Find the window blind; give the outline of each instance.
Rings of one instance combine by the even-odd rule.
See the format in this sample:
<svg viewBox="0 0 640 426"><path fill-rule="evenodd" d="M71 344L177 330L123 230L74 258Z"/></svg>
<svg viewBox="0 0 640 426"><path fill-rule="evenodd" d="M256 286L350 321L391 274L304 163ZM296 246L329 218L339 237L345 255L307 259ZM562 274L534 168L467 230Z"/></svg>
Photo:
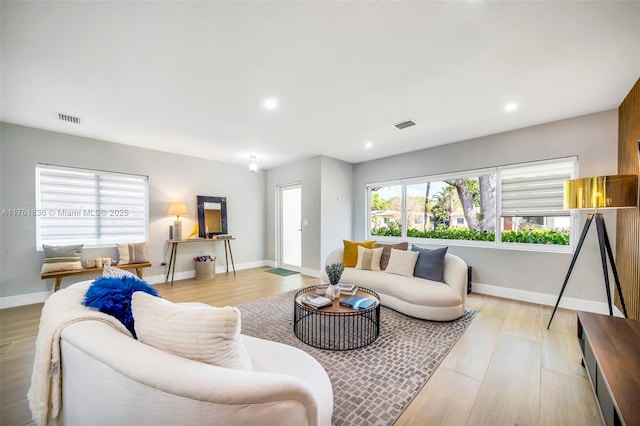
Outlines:
<svg viewBox="0 0 640 426"><path fill-rule="evenodd" d="M567 216L571 213L563 208L564 188L564 181L574 178L576 172L577 160L574 156L566 159L535 163L522 166L514 166L498 168L501 192L501 216L529 217L534 216Z"/></svg>
<svg viewBox="0 0 640 426"><path fill-rule="evenodd" d="M43 244L57 245L72 244L107 245L124 242L129 243L146 241L148 233L148 177L144 176L36 164L36 223L37 248L41 248Z"/></svg>

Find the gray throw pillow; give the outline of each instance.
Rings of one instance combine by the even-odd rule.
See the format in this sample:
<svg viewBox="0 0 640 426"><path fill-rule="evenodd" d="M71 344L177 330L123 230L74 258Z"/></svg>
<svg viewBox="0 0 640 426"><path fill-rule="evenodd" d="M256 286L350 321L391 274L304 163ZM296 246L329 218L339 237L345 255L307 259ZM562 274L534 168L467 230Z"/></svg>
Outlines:
<svg viewBox="0 0 640 426"><path fill-rule="evenodd" d="M43 245L44 255L44 262L41 271L42 274L46 273L57 272L68 270L78 270L82 269L81 256L82 256L83 244L78 245L69 245L61 246Z"/></svg>
<svg viewBox="0 0 640 426"><path fill-rule="evenodd" d="M414 276L434 281L444 282L444 261L448 248L448 247L433 249L427 249L414 246L412 246L412 251L416 251L419 252L418 258L414 270Z"/></svg>

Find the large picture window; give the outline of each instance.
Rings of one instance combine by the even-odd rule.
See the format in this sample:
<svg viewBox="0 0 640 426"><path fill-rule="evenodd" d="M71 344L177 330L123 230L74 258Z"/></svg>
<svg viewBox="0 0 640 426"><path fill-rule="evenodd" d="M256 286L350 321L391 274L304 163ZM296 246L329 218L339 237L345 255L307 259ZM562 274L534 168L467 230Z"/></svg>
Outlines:
<svg viewBox="0 0 640 426"><path fill-rule="evenodd" d="M36 248L41 249L43 244L55 245L74 244L84 244L90 246L105 246L120 242L130 243L147 241L148 231L148 177L144 176L116 173L92 170L37 164L36 169Z"/></svg>
<svg viewBox="0 0 640 426"><path fill-rule="evenodd" d="M367 184L369 208L369 233L370 237L402 237L418 242L425 239L479 241L485 244L527 248L534 244L549 246L570 246L572 217L569 212L563 209L563 191L564 181L576 177L577 159L572 157L562 159L514 165L443 175L402 180L389 184Z"/></svg>
<svg viewBox="0 0 640 426"><path fill-rule="evenodd" d="M406 183L407 201L407 237L416 238L493 241L495 237L495 197L496 185L495 172L489 171L470 174L460 174L448 176L425 178Z"/></svg>

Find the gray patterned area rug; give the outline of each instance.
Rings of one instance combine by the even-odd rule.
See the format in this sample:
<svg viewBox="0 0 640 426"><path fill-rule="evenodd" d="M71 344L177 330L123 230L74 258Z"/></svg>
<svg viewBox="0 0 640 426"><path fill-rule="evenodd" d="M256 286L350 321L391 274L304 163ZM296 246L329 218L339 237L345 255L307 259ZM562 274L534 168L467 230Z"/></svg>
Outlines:
<svg viewBox="0 0 640 426"><path fill-rule="evenodd" d="M360 349L345 351L333 351L314 348L298 340L293 333L293 303L294 291L262 299L237 306L242 314L242 334L295 346L314 356L326 370L330 378L334 394L334 409L332 423L336 425L391 425L421 389L476 315L477 311L468 309L460 319L448 322L433 322L409 317L385 307L381 307L381 324L380 335L374 343Z"/></svg>

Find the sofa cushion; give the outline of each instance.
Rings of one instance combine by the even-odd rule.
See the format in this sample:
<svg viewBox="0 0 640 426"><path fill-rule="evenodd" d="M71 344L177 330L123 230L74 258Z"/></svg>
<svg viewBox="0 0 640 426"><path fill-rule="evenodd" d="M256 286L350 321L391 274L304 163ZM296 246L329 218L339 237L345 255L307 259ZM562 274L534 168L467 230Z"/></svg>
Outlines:
<svg viewBox="0 0 640 426"><path fill-rule="evenodd" d="M51 272L55 272L69 270L77 270L82 269L82 264L81 260L83 245L69 245L61 246L43 245L44 255L44 262L41 271L42 274Z"/></svg>
<svg viewBox="0 0 640 426"><path fill-rule="evenodd" d="M144 293L134 293L132 303L132 308L138 340L156 348L189 359L222 367L244 370L252 370L251 362L240 337L241 321L240 311L234 307L213 307L203 304L176 304L163 299L151 297Z"/></svg>
<svg viewBox="0 0 640 426"><path fill-rule="evenodd" d="M379 271L380 269L380 260L383 252L383 248L367 249L361 246L358 246L358 260L356 265L356 269Z"/></svg>
<svg viewBox="0 0 640 426"><path fill-rule="evenodd" d="M363 248L373 249L376 241L368 241L358 242L346 240L343 240L344 248L343 263L345 267L355 267L357 263L358 257L358 246L362 246Z"/></svg>
<svg viewBox="0 0 640 426"><path fill-rule="evenodd" d="M385 271L387 273L400 275L409 277L413 276L414 269L419 253L417 252L400 250L392 248L388 265Z"/></svg>
<svg viewBox="0 0 640 426"><path fill-rule="evenodd" d="M132 296L134 292L144 292L149 294L153 297L158 295L157 291L145 282L135 277L130 277L127 276L119 278L100 277L91 284L86 293L83 303L84 305L115 317L136 337L131 307Z"/></svg>
<svg viewBox="0 0 640 426"><path fill-rule="evenodd" d="M118 265L131 264L141 263L145 263L149 262L147 243L137 243L133 244L117 244L119 255L119 260Z"/></svg>
<svg viewBox="0 0 640 426"><path fill-rule="evenodd" d="M415 266L413 276L435 281L444 282L445 257L448 249L448 247L433 249L429 249L413 246L412 251L419 253Z"/></svg>
<svg viewBox="0 0 640 426"><path fill-rule="evenodd" d="M428 280L412 276L403 276L372 271L360 270L353 268L346 268L340 282L347 284L355 284L373 290L380 295L382 305L387 306L387 297L405 301L414 305L439 308L445 308L459 306L462 302L461 296L451 287L445 283Z"/></svg>
<svg viewBox="0 0 640 426"><path fill-rule="evenodd" d="M400 243L390 244L386 244L376 243L375 246L377 248L382 247L383 251L382 256L380 262L380 270L384 270L387 268L390 256L391 250L393 248L400 250L408 250L408 242L402 242Z"/></svg>

